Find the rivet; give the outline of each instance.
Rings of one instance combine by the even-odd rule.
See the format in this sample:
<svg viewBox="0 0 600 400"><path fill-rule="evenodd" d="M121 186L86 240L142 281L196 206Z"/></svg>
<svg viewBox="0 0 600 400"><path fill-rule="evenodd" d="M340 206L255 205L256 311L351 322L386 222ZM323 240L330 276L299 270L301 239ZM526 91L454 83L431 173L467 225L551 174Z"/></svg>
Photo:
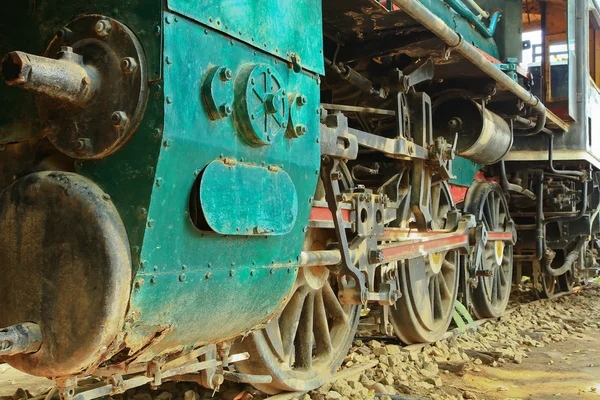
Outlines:
<svg viewBox="0 0 600 400"><path fill-rule="evenodd" d="M177 16L176 18L175 16L174 21L177 22L179 21Z"/></svg>
<svg viewBox="0 0 600 400"><path fill-rule="evenodd" d="M273 275L274 273L274 269L270 269L270 275Z"/></svg>
<svg viewBox="0 0 600 400"><path fill-rule="evenodd" d="M172 104L172 99L168 96L167 95L166 100L167 104Z"/></svg>
<svg viewBox="0 0 600 400"><path fill-rule="evenodd" d="M210 18L208 19L211 24L213 22L213 18L212 17L208 17Z"/></svg>
<svg viewBox="0 0 600 400"><path fill-rule="evenodd" d="M194 177L198 177L201 171L202 170L199 169L195 170L193 174L194 174Z"/></svg>
<svg viewBox="0 0 600 400"><path fill-rule="evenodd" d="M234 275L234 270L230 270L229 275L231 277L235 276Z"/></svg>
<svg viewBox="0 0 600 400"><path fill-rule="evenodd" d="M187 268L186 265L182 265L182 269L184 272Z"/></svg>
<svg viewBox="0 0 600 400"><path fill-rule="evenodd" d="M172 60L168 55L166 58L166 63L170 65L171 63L172 65Z"/></svg>
<svg viewBox="0 0 600 400"><path fill-rule="evenodd" d="M208 262L210 263L207 264L208 268L212 268L212 263Z"/></svg>
<svg viewBox="0 0 600 400"><path fill-rule="evenodd" d="M105 193L102 196L103 200L107 201L111 200L111 199L110 195L109 195Z"/></svg>
<svg viewBox="0 0 600 400"><path fill-rule="evenodd" d="M204 30L205 35L208 35L208 31L209 30L205 29Z"/></svg>
<svg viewBox="0 0 600 400"><path fill-rule="evenodd" d="M156 128L153 133L153 137L156 139L159 139L162 135L162 130L160 128Z"/></svg>
<svg viewBox="0 0 600 400"><path fill-rule="evenodd" d="M147 226L148 228L152 228L154 223L154 220L153 219L149 219L147 222Z"/></svg>
<svg viewBox="0 0 600 400"><path fill-rule="evenodd" d="M139 246L134 246L132 250L134 254L139 254L141 249L140 248Z"/></svg>
<svg viewBox="0 0 600 400"><path fill-rule="evenodd" d="M288 275L290 272L291 274L291 270L289 267L287 270Z"/></svg>
<svg viewBox="0 0 600 400"><path fill-rule="evenodd" d="M143 207L142 207L138 209L138 216L143 219L147 217L147 209Z"/></svg>
<svg viewBox="0 0 600 400"><path fill-rule="evenodd" d="M148 267L148 261L146 260L141 260L139 264L140 268L145 269Z"/></svg>
<svg viewBox="0 0 600 400"><path fill-rule="evenodd" d="M150 280L151 285L152 284L156 284L157 279L156 275L153 275Z"/></svg>
<svg viewBox="0 0 600 400"><path fill-rule="evenodd" d="M163 184L164 180L161 178L157 178L155 182L155 184L158 188L159 187Z"/></svg>
<svg viewBox="0 0 600 400"><path fill-rule="evenodd" d="M158 25L156 25L154 29L154 32L155 36L159 36L161 33L161 27Z"/></svg>
<svg viewBox="0 0 600 400"><path fill-rule="evenodd" d="M231 265L232 267L235 266L235 262L231 262Z"/></svg>
<svg viewBox="0 0 600 400"><path fill-rule="evenodd" d="M241 30L237 32L239 33L238 34L241 36L243 35L241 34L243 34Z"/></svg>
<svg viewBox="0 0 600 400"><path fill-rule="evenodd" d="M256 271L252 269L251 271L250 269L250 276L254 276L256 272Z"/></svg>
<svg viewBox="0 0 600 400"><path fill-rule="evenodd" d="M316 170L315 171L316 175L319 175L319 169L318 169Z"/></svg>
<svg viewBox="0 0 600 400"><path fill-rule="evenodd" d="M172 20L170 16L166 16L165 20L167 24L171 24L172 22Z"/></svg>
<svg viewBox="0 0 600 400"><path fill-rule="evenodd" d="M153 271L156 272L158 271L158 266L154 265L156 266L153 266Z"/></svg>
<svg viewBox="0 0 600 400"><path fill-rule="evenodd" d="M205 276L205 279L208 280L209 280L212 274L210 273L212 272L207 272Z"/></svg>
<svg viewBox="0 0 600 400"><path fill-rule="evenodd" d="M314 200L314 199L312 196L308 198L308 202L312 204Z"/></svg>
<svg viewBox="0 0 600 400"><path fill-rule="evenodd" d="M302 228L302 232L306 233L308 230L308 229L306 226Z"/></svg>
<svg viewBox="0 0 600 400"><path fill-rule="evenodd" d="M186 274L182 273L181 275L180 273L179 280L181 282L185 282L186 278Z"/></svg>
<svg viewBox="0 0 600 400"><path fill-rule="evenodd" d="M172 143L173 142L169 139L167 139L163 141L163 146L166 148L170 147Z"/></svg>
<svg viewBox="0 0 600 400"><path fill-rule="evenodd" d="M316 143L320 143L320 138L316 138Z"/></svg>

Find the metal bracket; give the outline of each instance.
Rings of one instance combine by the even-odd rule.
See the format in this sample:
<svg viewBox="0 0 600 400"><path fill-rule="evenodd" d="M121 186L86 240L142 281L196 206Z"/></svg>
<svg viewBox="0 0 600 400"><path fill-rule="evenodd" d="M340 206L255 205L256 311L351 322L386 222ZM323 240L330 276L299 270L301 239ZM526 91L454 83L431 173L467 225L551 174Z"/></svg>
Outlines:
<svg viewBox="0 0 600 400"><path fill-rule="evenodd" d="M321 175L325 188L326 198L330 211L332 215L341 256L340 270L338 274L338 282L340 290L338 296L341 303L346 304L365 304L367 301L367 293L365 277L358 268L355 267L351 257L348 241L346 234L341 205L337 201L341 194L339 183L342 177L342 173L338 170L341 160L327 156L322 156L322 162Z"/></svg>

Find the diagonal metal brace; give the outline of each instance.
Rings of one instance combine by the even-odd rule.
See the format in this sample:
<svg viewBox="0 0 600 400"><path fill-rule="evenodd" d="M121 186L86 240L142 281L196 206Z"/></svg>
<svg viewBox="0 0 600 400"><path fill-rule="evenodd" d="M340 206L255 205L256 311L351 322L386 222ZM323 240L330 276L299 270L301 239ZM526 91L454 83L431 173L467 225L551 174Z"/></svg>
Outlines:
<svg viewBox="0 0 600 400"><path fill-rule="evenodd" d="M350 253L348 240L346 236L345 227L341 205L338 200L342 194L340 190L339 181L343 176L339 169L340 160L327 156L323 156L322 161L321 176L326 190L325 190L328 207L333 217L336 235L340 249L341 257L340 270L337 277L338 283L340 289L338 295L340 302L344 304L366 304L368 299L365 276L359 269L355 267Z"/></svg>

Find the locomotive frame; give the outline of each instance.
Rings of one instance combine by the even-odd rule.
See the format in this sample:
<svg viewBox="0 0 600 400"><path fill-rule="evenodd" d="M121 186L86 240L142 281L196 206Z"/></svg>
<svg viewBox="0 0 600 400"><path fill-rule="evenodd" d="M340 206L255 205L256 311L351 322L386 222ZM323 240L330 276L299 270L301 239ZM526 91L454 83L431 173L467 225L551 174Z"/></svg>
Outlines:
<svg viewBox="0 0 600 400"><path fill-rule="evenodd" d="M544 41L541 71L551 77L550 46L562 25L569 47L568 98L553 100L550 79L541 79L540 100L532 91L532 75L520 67L523 4L511 0L468 2L470 9L460 0L305 0L283 5L273 1L204 2L133 0L125 2L106 0L94 5L51 0L13 6L0 29L4 85L0 86L0 261L5 275L0 291L5 308L0 314L2 360L28 373L55 378L61 398L94 399L148 383L157 386L164 380L194 381L214 390L226 379L250 383L268 393L317 388L339 367L352 341L364 305L379 313L380 331L409 343L438 341L448 329L457 298L479 318L501 316L508 303L513 277L530 276L536 291L546 298L592 276L597 268L600 142L592 140L598 90L590 80L590 19L599 16L595 2L570 0L538 5ZM552 9L564 3L566 20L548 24ZM77 383L90 374L105 379L104 384L83 388Z"/></svg>

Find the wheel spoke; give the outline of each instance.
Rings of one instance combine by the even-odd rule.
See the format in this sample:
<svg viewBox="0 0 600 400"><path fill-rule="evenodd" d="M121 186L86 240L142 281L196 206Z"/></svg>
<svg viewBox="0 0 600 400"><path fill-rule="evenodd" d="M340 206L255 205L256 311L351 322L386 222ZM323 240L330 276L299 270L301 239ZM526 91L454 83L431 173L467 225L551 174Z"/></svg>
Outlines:
<svg viewBox="0 0 600 400"><path fill-rule="evenodd" d="M435 294L434 302L435 306L434 319L439 319L443 318L443 302L440 289L440 284L439 282L441 278L442 278L440 273L438 275L435 280L435 289L434 296Z"/></svg>
<svg viewBox="0 0 600 400"><path fill-rule="evenodd" d="M332 288L328 282L323 287L322 292L324 304L326 308L329 312L332 318L334 323L346 323L348 317Z"/></svg>
<svg viewBox="0 0 600 400"><path fill-rule="evenodd" d="M300 287L294 294L286 306L280 317L279 326L283 348L284 358L289 359L298 328L300 318L307 293L306 287Z"/></svg>
<svg viewBox="0 0 600 400"><path fill-rule="evenodd" d="M440 283L440 291L445 298L451 298L452 296L452 294L449 288L445 278L443 274L440 274L439 285Z"/></svg>
<svg viewBox="0 0 600 400"><path fill-rule="evenodd" d="M299 326L294 345L295 345L295 354L294 367L302 369L310 369L312 365L313 337L314 315L315 293L311 292L306 297L299 322Z"/></svg>
<svg viewBox="0 0 600 400"><path fill-rule="evenodd" d="M444 259L442 263L443 270L444 269L448 271L455 271L456 269L456 265L446 259Z"/></svg>
<svg viewBox="0 0 600 400"><path fill-rule="evenodd" d="M322 291L318 291L315 296L314 331L313 329L317 353L319 355L332 353L333 349L326 310Z"/></svg>
<svg viewBox="0 0 600 400"><path fill-rule="evenodd" d="M432 203L431 212L433 221L437 222L437 221L439 217L440 201L440 186L439 184L431 187L431 205Z"/></svg>

